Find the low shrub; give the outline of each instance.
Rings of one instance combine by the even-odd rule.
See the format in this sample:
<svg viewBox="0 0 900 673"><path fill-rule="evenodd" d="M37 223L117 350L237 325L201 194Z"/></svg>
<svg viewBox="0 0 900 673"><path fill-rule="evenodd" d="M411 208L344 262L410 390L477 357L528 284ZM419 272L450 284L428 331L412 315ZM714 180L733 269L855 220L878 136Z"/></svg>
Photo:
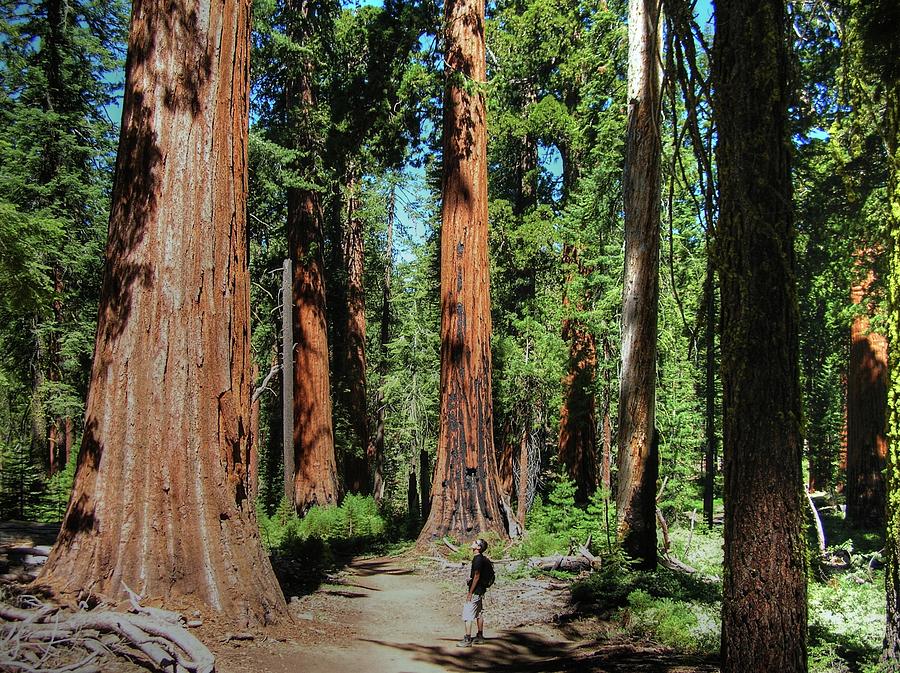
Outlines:
<svg viewBox="0 0 900 673"><path fill-rule="evenodd" d="M631 634L650 639L663 645L692 653L711 654L719 650L719 636L721 627L719 613L715 606L655 596L638 588L627 596L628 606L622 610L622 619L626 629Z"/></svg>

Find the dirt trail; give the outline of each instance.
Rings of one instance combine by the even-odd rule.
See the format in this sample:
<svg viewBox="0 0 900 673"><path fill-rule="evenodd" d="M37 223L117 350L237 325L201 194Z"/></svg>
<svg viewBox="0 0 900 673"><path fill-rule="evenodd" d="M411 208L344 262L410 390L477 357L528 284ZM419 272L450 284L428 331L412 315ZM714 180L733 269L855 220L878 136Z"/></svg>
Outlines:
<svg viewBox="0 0 900 673"><path fill-rule="evenodd" d="M544 665L565 659L574 646L557 629L544 625L499 631L491 626L492 615L498 622L502 606L490 604L490 592L486 598L486 643L468 648L455 647L463 632L461 617L462 586L407 567L393 558L354 561L338 583L325 585L313 594L291 604L298 618L296 638L250 644L226 643L216 647L219 673L242 673L246 671L341 673L437 673L447 671L507 670L511 671L544 670Z"/></svg>

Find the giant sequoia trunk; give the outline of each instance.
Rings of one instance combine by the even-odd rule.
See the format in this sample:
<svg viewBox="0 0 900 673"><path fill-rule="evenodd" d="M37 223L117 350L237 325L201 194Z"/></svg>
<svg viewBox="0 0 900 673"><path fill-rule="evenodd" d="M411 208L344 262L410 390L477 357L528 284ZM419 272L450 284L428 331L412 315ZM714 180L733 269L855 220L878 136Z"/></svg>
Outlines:
<svg viewBox="0 0 900 673"><path fill-rule="evenodd" d="M131 23L123 116L84 437L73 492L60 534L40 581L63 593L89 592L113 598L126 596L126 586L151 599L180 603L197 601L244 622L265 623L287 615L285 603L259 539L253 503L248 497L249 426L250 414L249 286L245 217L247 173L249 2L189 0L164 3L136 0Z"/></svg>
<svg viewBox="0 0 900 673"><path fill-rule="evenodd" d="M798 324L793 236L788 105L790 100L787 20L781 0L720 0L716 6L716 28L712 67L715 112L717 116L720 213L717 246L722 311L721 326L724 435L725 548L721 651L723 673L773 671L788 673L807 670L806 546L803 539Z"/></svg>
<svg viewBox="0 0 900 673"><path fill-rule="evenodd" d="M345 486L348 491L356 493L368 493L370 489L369 474L374 457L374 447L369 441L366 380L366 317L365 310L363 222L359 215L358 180L350 167L347 188L347 218L342 233L341 257L346 278L343 315L344 321L337 338L343 341L342 348L334 350L340 351L343 361L340 365L342 375L340 381L353 434L352 454L345 457L344 462Z"/></svg>
<svg viewBox="0 0 900 673"><path fill-rule="evenodd" d="M486 78L483 0L449 0L445 3L446 81L444 103L441 259L441 401L438 451L432 487L430 515L418 539L423 543L450 533L460 539L492 531L505 538L508 534L502 507L493 438L491 371L487 200L486 113L483 88Z"/></svg>
<svg viewBox="0 0 900 673"><path fill-rule="evenodd" d="M585 505L598 486L598 459L596 429L596 404L594 390L597 365L597 355L594 335L583 322L576 317L570 317L563 320L562 337L569 345L569 358L567 374L563 382L564 391L564 401L560 412L559 461L576 486L575 500L578 504ZM581 276L586 274L579 261L577 246L566 244L563 255L564 263L573 265ZM570 299L567 294L564 298L564 306L570 306ZM583 310L583 306L579 304L577 310Z"/></svg>
<svg viewBox="0 0 900 673"><path fill-rule="evenodd" d="M338 485L333 436L328 344L325 305L324 263L322 257L323 242L321 227L321 212L315 192L292 188L288 192L288 238L293 267L294 334L294 421L293 432L294 458L294 504L298 512L305 513L311 506L334 504L338 498Z"/></svg>
<svg viewBox="0 0 900 673"><path fill-rule="evenodd" d="M885 517L885 488L883 474L886 464L887 445L886 430L888 344L884 336L870 330L869 308L859 315L852 322L849 368L847 379L847 457L845 493L847 519L858 526L881 527ZM874 272L870 271L867 276L851 288L851 302L856 305L868 303L867 296L875 279ZM864 264L869 255L861 255L860 262Z"/></svg>
<svg viewBox="0 0 900 673"><path fill-rule="evenodd" d="M658 445L655 428L655 397L658 311L658 276L660 201L660 108L661 88L660 57L661 29L660 4L652 0L629 0L628 124L627 129L624 186L625 240L625 266L623 303L618 448L617 524L618 536L624 551L645 569L656 566L656 483L658 475Z"/></svg>
<svg viewBox="0 0 900 673"><path fill-rule="evenodd" d="M294 481L294 504L298 512L304 513L314 505L336 504L339 495L333 433L326 309L325 277L323 251L322 212L317 192L307 188L292 187L287 190L287 222L288 244L293 270L293 337L295 342L293 379L294 415L293 437L295 474ZM294 124L296 148L308 156L314 149L312 113L316 103L311 80L312 65L305 61L298 65L285 93L289 112ZM294 30L293 39L301 45L307 37L305 23L310 20L310 4L308 0L290 0L289 5L297 25L304 27Z"/></svg>

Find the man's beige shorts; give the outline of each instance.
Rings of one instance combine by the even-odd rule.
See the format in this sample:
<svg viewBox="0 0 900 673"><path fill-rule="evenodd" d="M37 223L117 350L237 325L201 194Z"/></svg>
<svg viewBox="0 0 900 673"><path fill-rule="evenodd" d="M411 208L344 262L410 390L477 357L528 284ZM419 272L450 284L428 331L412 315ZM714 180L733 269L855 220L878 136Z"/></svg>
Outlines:
<svg viewBox="0 0 900 673"><path fill-rule="evenodd" d="M483 596L481 595L473 594L471 601L464 603L462 615L464 621L473 621L482 615L483 609Z"/></svg>

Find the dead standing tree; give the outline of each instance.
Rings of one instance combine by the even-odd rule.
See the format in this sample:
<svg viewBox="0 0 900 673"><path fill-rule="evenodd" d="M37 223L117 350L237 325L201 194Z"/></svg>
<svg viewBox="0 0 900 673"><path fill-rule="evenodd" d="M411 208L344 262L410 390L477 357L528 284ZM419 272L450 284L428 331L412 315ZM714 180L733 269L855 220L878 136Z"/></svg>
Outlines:
<svg viewBox="0 0 900 673"><path fill-rule="evenodd" d="M84 437L72 495L59 537L39 581L62 593L87 592L124 598L126 584L152 600L195 600L242 622L267 623L286 616L286 605L260 541L248 481L250 409L249 284L245 218L247 159L250 3L243 0L176 0L169 2L135 0L130 31L122 125Z"/></svg>
<svg viewBox="0 0 900 673"><path fill-rule="evenodd" d="M655 396L659 284L658 275L660 207L661 115L661 5L659 0L629 0L628 125L624 182L625 238L625 265L623 301L619 422L617 513L618 536L625 552L644 568L654 568L657 562L656 521L656 483L658 475L658 441L655 426Z"/></svg>
<svg viewBox="0 0 900 673"><path fill-rule="evenodd" d="M444 104L441 257L441 401L439 438L429 517L418 539L422 543L451 534L461 539L492 530L506 538L510 524L515 524L500 488L493 439L490 336L491 332L487 219L487 137L484 86L486 79L483 0L449 0L445 3L446 81Z"/></svg>

